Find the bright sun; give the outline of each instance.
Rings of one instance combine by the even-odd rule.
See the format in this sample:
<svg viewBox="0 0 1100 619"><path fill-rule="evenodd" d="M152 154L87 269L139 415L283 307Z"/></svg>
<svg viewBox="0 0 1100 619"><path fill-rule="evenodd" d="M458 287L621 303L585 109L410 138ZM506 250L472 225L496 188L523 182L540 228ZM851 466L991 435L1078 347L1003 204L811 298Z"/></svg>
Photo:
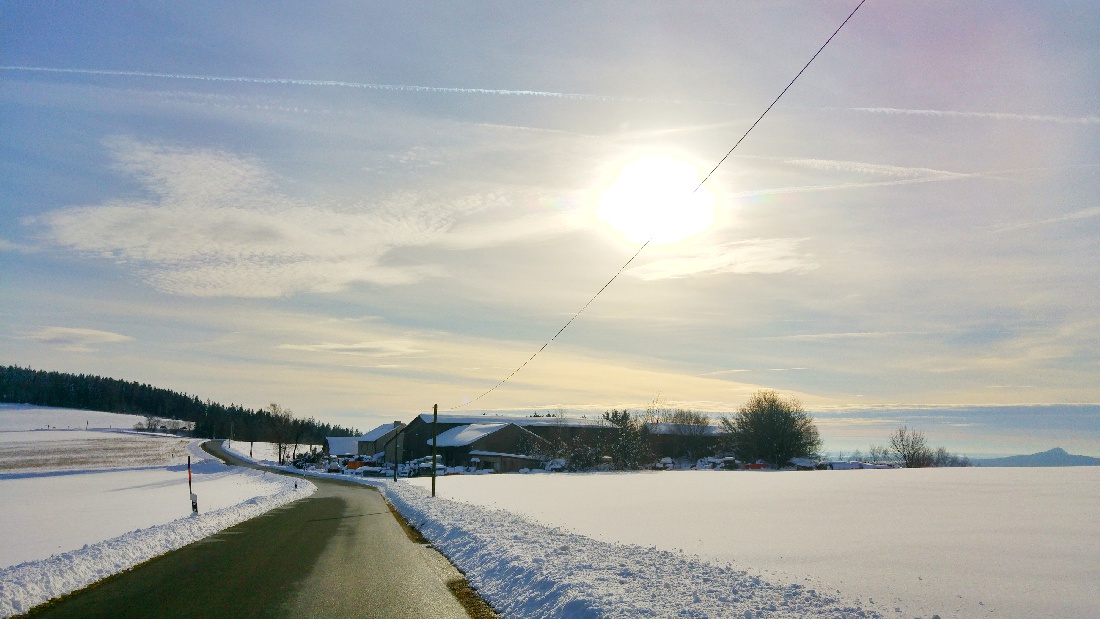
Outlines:
<svg viewBox="0 0 1100 619"><path fill-rule="evenodd" d="M666 157L655 156L638 159L626 165L614 183L599 198L598 218L617 230L629 241L639 244L651 239L653 243L669 243L678 241L701 232L710 226L713 220L713 197L704 185L695 191L700 179L695 168L686 162Z"/></svg>

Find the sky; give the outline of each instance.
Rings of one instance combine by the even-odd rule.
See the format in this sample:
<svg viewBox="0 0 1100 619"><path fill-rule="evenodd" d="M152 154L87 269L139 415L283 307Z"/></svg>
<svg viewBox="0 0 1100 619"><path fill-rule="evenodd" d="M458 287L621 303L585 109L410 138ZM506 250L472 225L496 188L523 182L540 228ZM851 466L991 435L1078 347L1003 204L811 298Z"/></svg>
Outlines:
<svg viewBox="0 0 1100 619"><path fill-rule="evenodd" d="M881 443L899 422L924 430L931 442L973 453L1013 453L1057 447L1100 456L1100 37L1096 2L922 2L869 0L703 186L699 203L677 202L684 185L659 185L668 169L699 179L712 169L857 4L830 0L809 2L469 3L3 3L0 19L0 363L136 380L250 408L276 401L299 414L363 429L428 410L598 413L611 407L643 408L657 397L667 405L727 414L762 387L797 397L819 417L827 449ZM665 205L652 234L668 232L698 214L684 239L650 243L570 326L508 382L478 399L536 352L639 250L637 200Z"/></svg>

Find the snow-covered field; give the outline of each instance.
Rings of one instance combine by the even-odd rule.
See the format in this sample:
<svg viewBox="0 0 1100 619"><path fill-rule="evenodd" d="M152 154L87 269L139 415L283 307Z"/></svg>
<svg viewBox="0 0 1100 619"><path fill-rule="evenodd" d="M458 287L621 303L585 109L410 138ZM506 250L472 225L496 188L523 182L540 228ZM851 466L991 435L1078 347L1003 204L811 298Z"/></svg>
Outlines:
<svg viewBox="0 0 1100 619"><path fill-rule="evenodd" d="M88 471L103 468L153 466L186 463L190 439L139 434L116 430L44 430L27 432L0 432L0 471L5 473L45 470L51 471L72 470Z"/></svg>
<svg viewBox="0 0 1100 619"><path fill-rule="evenodd" d="M222 444L227 450L243 458L248 459L260 464L273 465L277 463L277 448L275 444L266 442L226 441ZM303 446L299 448L308 451L309 446Z"/></svg>
<svg viewBox="0 0 1100 619"><path fill-rule="evenodd" d="M0 404L0 432L54 429L85 429L85 427L111 429L132 429L138 422L144 422L144 417L136 415L46 407L18 404Z"/></svg>
<svg viewBox="0 0 1100 619"><path fill-rule="evenodd" d="M0 444L0 582L0 618L22 613L39 603L74 590L314 492L313 484L298 484L282 476L226 466L199 449L200 441L146 435L94 426L97 422L118 427L119 415L72 410L4 406L0 414ZM191 516L186 463L189 454L192 460L193 486L198 498L200 516ZM41 430L46 427L83 427L86 420L91 430ZM137 421L121 424L130 428Z"/></svg>
<svg viewBox="0 0 1100 619"><path fill-rule="evenodd" d="M463 548L473 543L450 538L456 530L482 519L476 542L503 556L495 577L545 579L545 588L570 587L603 616L627 616L611 609L620 603L643 609L650 594L661 596L665 617L680 607L691 616L745 616L763 609L761 616L802 616L810 611L768 602L768 596L788 599L784 585L834 596L845 606L896 617L1100 617L1100 468L1083 468L949 469L792 472L658 472L650 473L457 476L439 478L436 505L422 497L431 480L421 478L395 484L391 492L410 507L414 521ZM730 581L742 596L760 588L766 593L708 607L706 600L729 598ZM631 594L620 592L639 577L643 582ZM736 569L760 578L747 585ZM527 539L553 535L567 542ZM728 564L735 569L727 576L715 571ZM552 570L570 570L575 573L556 577ZM478 506L474 517L466 506ZM560 554L571 558L558 565Z"/></svg>

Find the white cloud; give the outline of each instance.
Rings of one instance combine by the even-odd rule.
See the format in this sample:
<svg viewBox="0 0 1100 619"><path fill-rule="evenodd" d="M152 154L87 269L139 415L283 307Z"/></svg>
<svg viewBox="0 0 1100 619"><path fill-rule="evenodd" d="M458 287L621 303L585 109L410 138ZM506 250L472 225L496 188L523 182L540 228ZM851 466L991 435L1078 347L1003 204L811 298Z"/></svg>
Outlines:
<svg viewBox="0 0 1100 619"><path fill-rule="evenodd" d="M752 273L771 274L812 270L818 267L811 257L799 251L798 246L804 239L781 238L777 239L752 239L690 249L675 255L655 259L628 271L634 276L647 280L687 277L692 275L725 273L748 274Z"/></svg>
<svg viewBox="0 0 1100 619"><path fill-rule="evenodd" d="M94 352L97 345L117 343L132 340L132 337L116 333L94 329L63 327L46 327L27 336L32 339L55 346L62 350L73 352Z"/></svg>
<svg viewBox="0 0 1100 619"><path fill-rule="evenodd" d="M411 282L437 272L432 267L384 265L382 258L393 248L425 245L441 237L459 217L502 202L493 195L444 200L413 192L399 193L377 203L344 205L311 203L279 193L270 175L254 161L220 151L179 149L119 139L110 143L120 169L142 181L151 197L54 211L37 219L45 226L47 239L68 249L136 266L151 284L168 293L198 296L274 297L304 292L332 292L355 282L394 284Z"/></svg>

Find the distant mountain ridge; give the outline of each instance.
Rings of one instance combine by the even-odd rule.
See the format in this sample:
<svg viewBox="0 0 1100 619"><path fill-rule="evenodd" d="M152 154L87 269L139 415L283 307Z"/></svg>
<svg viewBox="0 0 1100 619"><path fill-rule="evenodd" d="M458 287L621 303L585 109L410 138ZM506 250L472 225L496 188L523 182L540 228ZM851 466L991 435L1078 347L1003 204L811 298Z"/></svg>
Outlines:
<svg viewBox="0 0 1100 619"><path fill-rule="evenodd" d="M999 458L983 459L974 459L973 463L978 466L989 467L1053 467L1076 466L1100 466L1100 458L1081 455L1068 454L1064 449L1056 447L1047 451L1028 455L1019 455Z"/></svg>

